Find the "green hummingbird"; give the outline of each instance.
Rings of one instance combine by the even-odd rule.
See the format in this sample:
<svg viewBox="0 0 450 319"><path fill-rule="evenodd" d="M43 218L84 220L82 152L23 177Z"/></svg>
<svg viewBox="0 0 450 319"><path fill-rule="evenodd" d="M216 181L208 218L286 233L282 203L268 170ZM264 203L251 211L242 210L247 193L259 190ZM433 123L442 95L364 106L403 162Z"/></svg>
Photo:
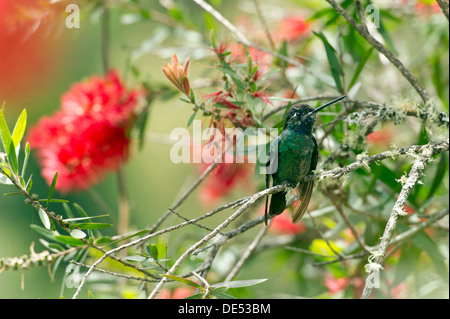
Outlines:
<svg viewBox="0 0 450 319"><path fill-rule="evenodd" d="M306 104L298 105L294 105L288 110L282 132L276 140L272 143L269 154L269 159L266 165L270 170L266 173L266 189L270 184L270 178L272 177L274 186L285 183L292 188L297 187L298 203L295 207L293 212L292 219L294 223L300 220L306 210L309 203L315 181L310 181L301 183L302 179L316 169L319 152L317 142L312 134L312 130L316 119L316 113L324 108L345 98L347 96L342 96L315 109ZM286 191L272 194L270 204L269 211L267 210L269 196L266 197L265 216L266 226L268 218L280 214L284 211L286 204Z"/></svg>

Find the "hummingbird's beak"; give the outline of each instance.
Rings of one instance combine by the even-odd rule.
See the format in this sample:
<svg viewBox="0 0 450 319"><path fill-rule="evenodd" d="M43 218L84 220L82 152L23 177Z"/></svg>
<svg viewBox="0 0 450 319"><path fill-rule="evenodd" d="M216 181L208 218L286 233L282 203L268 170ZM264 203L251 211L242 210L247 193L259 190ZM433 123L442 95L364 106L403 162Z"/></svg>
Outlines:
<svg viewBox="0 0 450 319"><path fill-rule="evenodd" d="M344 95L329 102L315 109L306 115L309 116L318 112L324 108L333 104L347 97L347 96Z"/></svg>

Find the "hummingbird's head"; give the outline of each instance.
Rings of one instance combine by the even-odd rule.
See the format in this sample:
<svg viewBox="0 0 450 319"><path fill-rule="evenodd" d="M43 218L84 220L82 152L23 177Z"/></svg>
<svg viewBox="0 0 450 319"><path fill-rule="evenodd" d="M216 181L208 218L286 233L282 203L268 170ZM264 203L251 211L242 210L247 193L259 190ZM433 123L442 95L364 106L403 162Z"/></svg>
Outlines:
<svg viewBox="0 0 450 319"><path fill-rule="evenodd" d="M293 129L297 127L302 127L307 133L311 133L313 127L316 120L316 113L312 113L315 109L306 104L300 105L295 105L290 108L286 116L286 120L284 125L284 129L288 128L289 129Z"/></svg>

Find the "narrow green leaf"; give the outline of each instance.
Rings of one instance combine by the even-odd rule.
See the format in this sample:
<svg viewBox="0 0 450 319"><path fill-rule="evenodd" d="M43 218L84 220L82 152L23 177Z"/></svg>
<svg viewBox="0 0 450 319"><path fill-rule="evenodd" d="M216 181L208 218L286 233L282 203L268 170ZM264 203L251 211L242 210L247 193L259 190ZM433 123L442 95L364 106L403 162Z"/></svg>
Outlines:
<svg viewBox="0 0 450 319"><path fill-rule="evenodd" d="M426 198L425 202L428 202L433 196L441 184L441 183L445 176L445 172L448 168L447 155L446 153L441 153L440 155L440 159L436 169L436 173L434 178L433 179L429 192Z"/></svg>
<svg viewBox="0 0 450 319"><path fill-rule="evenodd" d="M17 159L16 152L14 145L12 142L10 142L9 147L10 148L8 154L7 153L9 163L13 171L17 176L18 173L18 163Z"/></svg>
<svg viewBox="0 0 450 319"><path fill-rule="evenodd" d="M58 174L58 172L56 171L53 178L49 191L47 202L47 208L49 204L52 197L57 180Z"/></svg>
<svg viewBox="0 0 450 319"><path fill-rule="evenodd" d="M245 86L241 78L235 70L227 63L223 61L222 62L222 66L216 67L220 70L226 74L229 75L232 80L240 89L245 90Z"/></svg>
<svg viewBox="0 0 450 319"><path fill-rule="evenodd" d="M28 163L30 153L30 149L29 142L27 142L25 148L25 155L24 160L22 166L21 174L20 176L24 177L25 175L26 170Z"/></svg>
<svg viewBox="0 0 450 319"><path fill-rule="evenodd" d="M75 220L73 219L74 215L70 207L67 203L63 203L63 208L66 214L69 218L70 219L65 219L65 221L68 221Z"/></svg>
<svg viewBox="0 0 450 319"><path fill-rule="evenodd" d="M211 285L211 288L225 287L230 288L238 288L252 286L263 282L267 280L267 278L265 279L257 279L245 280L231 281L218 283Z"/></svg>
<svg viewBox="0 0 450 319"><path fill-rule="evenodd" d="M51 229L51 225L50 220L46 212L41 208L39 208L38 211L39 216L41 220L41 221L46 229L50 230Z"/></svg>
<svg viewBox="0 0 450 319"><path fill-rule="evenodd" d="M11 135L8 126L4 117L4 109L5 103L4 103L1 111L0 112L0 135L4 152L7 154L9 153L11 140Z"/></svg>
<svg viewBox="0 0 450 319"><path fill-rule="evenodd" d="M355 72L348 86L348 89L346 90L350 90L356 82L367 61L371 54L374 48L372 46L365 54L361 60L359 62L355 70Z"/></svg>
<svg viewBox="0 0 450 319"><path fill-rule="evenodd" d="M433 263L438 274L448 283L449 278L449 274L447 266L445 262L445 258L442 254L437 245L424 231L420 232L411 239L411 242L429 255Z"/></svg>
<svg viewBox="0 0 450 319"><path fill-rule="evenodd" d="M98 218L107 217L110 215L108 214L102 214L104 215L89 216L85 217L69 218L63 220L66 222L77 221L91 219ZM69 206L68 205L64 205L66 206L70 210Z"/></svg>
<svg viewBox="0 0 450 319"><path fill-rule="evenodd" d="M220 287L211 290L210 294L220 299L236 299L236 298L226 293L226 291L229 289L226 287Z"/></svg>
<svg viewBox="0 0 450 319"><path fill-rule="evenodd" d="M194 112L190 117L187 124L187 127L190 127L197 113L198 112Z"/></svg>
<svg viewBox="0 0 450 319"><path fill-rule="evenodd" d="M80 229L96 229L107 228L113 226L112 224L106 223L79 223L77 224L71 225Z"/></svg>
<svg viewBox="0 0 450 319"><path fill-rule="evenodd" d="M163 275L163 276L176 281L192 286L202 290L204 290L204 288L198 284L188 279L180 277L173 275Z"/></svg>
<svg viewBox="0 0 450 319"><path fill-rule="evenodd" d="M322 41L324 45L332 76L335 82L337 89L340 93L343 93L343 88L341 80L341 76L343 73L341 66L336 54L336 51L331 45L322 32L314 32L315 35L319 37Z"/></svg>
<svg viewBox="0 0 450 319"><path fill-rule="evenodd" d="M148 244L146 247L147 251L151 257L155 260L158 260L158 250L156 245L154 244Z"/></svg>
<svg viewBox="0 0 450 319"><path fill-rule="evenodd" d="M78 214L83 217L89 217L89 216L86 212L79 204L75 203L73 205Z"/></svg>
<svg viewBox="0 0 450 319"><path fill-rule="evenodd" d="M72 246L82 246L87 244L81 240L70 236L62 235L58 235L54 237L56 240L63 244L66 244Z"/></svg>
<svg viewBox="0 0 450 319"><path fill-rule="evenodd" d="M27 122L27 113L25 108L21 113L15 125L12 136L12 140L14 144L15 147L17 147L21 141L23 137L25 130Z"/></svg>
<svg viewBox="0 0 450 319"><path fill-rule="evenodd" d="M48 239L55 240L55 236L58 236L59 234L58 232L49 230L42 227L38 225L32 224L29 226L35 231Z"/></svg>
<svg viewBox="0 0 450 319"><path fill-rule="evenodd" d="M394 277L393 286L396 286L405 280L408 276L414 269L415 265L415 261L418 261L421 250L416 247L412 245L404 245L401 250L400 257L397 264L396 264Z"/></svg>
<svg viewBox="0 0 450 319"><path fill-rule="evenodd" d="M384 24L380 18L379 25L379 26L377 29L378 31L381 35L386 43L386 46L396 55L398 55L398 53L396 49L395 48L394 43L392 39L384 26Z"/></svg>

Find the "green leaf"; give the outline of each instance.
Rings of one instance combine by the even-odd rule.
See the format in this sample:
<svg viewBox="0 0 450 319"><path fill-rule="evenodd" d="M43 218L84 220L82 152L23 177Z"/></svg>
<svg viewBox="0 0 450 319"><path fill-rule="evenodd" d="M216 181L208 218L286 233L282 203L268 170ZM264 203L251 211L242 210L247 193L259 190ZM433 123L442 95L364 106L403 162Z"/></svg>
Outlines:
<svg viewBox="0 0 450 319"><path fill-rule="evenodd" d="M48 239L55 240L55 236L58 236L59 234L58 232L49 230L42 227L38 225L32 224L29 226L35 231Z"/></svg>
<svg viewBox="0 0 450 319"><path fill-rule="evenodd" d="M2 107L2 110L0 110L0 136L2 141L3 149L6 154L8 154L10 147L11 139L11 135L8 126L4 117L4 110L5 102Z"/></svg>
<svg viewBox="0 0 450 319"><path fill-rule="evenodd" d="M53 178L49 191L47 202L47 208L49 204L52 197L57 180L58 174L58 172L56 171Z"/></svg>
<svg viewBox="0 0 450 319"><path fill-rule="evenodd" d="M379 24L379 28L377 29L383 38L386 43L386 46L396 55L398 55L398 53L395 48L394 43L392 39L384 26L384 25L380 18Z"/></svg>
<svg viewBox="0 0 450 319"><path fill-rule="evenodd" d="M263 279L257 279L245 280L231 281L218 283L211 285L211 288L225 287L229 289L230 288L238 288L252 286L256 285L263 282L267 280L267 278Z"/></svg>
<svg viewBox="0 0 450 319"><path fill-rule="evenodd" d="M66 222L77 221L91 219L98 218L107 217L110 215L108 214L102 214L104 215L89 216L85 217L69 218L63 220ZM68 205L67 204L64 206L67 206L69 210L70 209Z"/></svg>
<svg viewBox="0 0 450 319"><path fill-rule="evenodd" d="M433 179L429 192L426 198L425 202L428 202L433 196L439 187L446 174L445 173L448 167L447 154L445 153L441 153L440 158L440 160L436 169L436 173L434 178Z"/></svg>
<svg viewBox="0 0 450 319"><path fill-rule="evenodd" d="M410 245L404 245L401 250L401 254L398 262L395 267L395 273L394 277L393 286L396 286L404 281L413 270L414 270L415 264L419 257L421 250L414 246Z"/></svg>
<svg viewBox="0 0 450 319"><path fill-rule="evenodd" d="M79 204L75 203L73 205L78 214L83 217L89 217L89 216L86 212Z"/></svg>
<svg viewBox="0 0 450 319"><path fill-rule="evenodd" d="M96 229L107 228L113 226L112 224L106 223L78 223L70 226L76 227L80 229Z"/></svg>
<svg viewBox="0 0 450 319"><path fill-rule="evenodd" d="M197 113L197 111L195 111L190 117L187 124L187 127L191 126L192 123Z"/></svg>
<svg viewBox="0 0 450 319"><path fill-rule="evenodd" d="M16 152L14 145L11 141L9 145L8 160L10 165L12 169L15 174L18 174L18 163L17 159Z"/></svg>
<svg viewBox="0 0 450 319"><path fill-rule="evenodd" d="M62 235L59 235L55 236L55 238L56 240L63 244L66 244L72 246L81 246L86 245L86 243L80 239L75 238L70 236Z"/></svg>
<svg viewBox="0 0 450 319"><path fill-rule="evenodd" d="M41 208L39 208L38 211L40 219L46 229L50 230L51 227L51 223L49 218L46 212Z"/></svg>
<svg viewBox="0 0 450 319"><path fill-rule="evenodd" d="M163 275L163 276L176 281L192 286L202 290L204 290L204 288L198 284L188 279L180 277L173 275Z"/></svg>
<svg viewBox="0 0 450 319"><path fill-rule="evenodd" d="M137 262L143 262L147 260L147 257L138 255L134 255L132 256L126 256L122 258L123 260Z"/></svg>
<svg viewBox="0 0 450 319"><path fill-rule="evenodd" d="M232 80L241 90L245 90L245 86L241 78L235 70L227 63L223 61L222 62L222 66L216 67L220 70L226 74L229 75Z"/></svg>
<svg viewBox="0 0 450 319"><path fill-rule="evenodd" d="M438 274L448 283L449 277L449 272L447 266L445 262L445 258L442 254L437 245L426 233L422 231L413 237L411 241L414 245L421 249L429 255L435 267Z"/></svg>
<svg viewBox="0 0 450 319"><path fill-rule="evenodd" d="M74 238L79 239L85 238L87 234L82 231L78 229L73 229L70 231L70 235Z"/></svg>
<svg viewBox="0 0 450 319"><path fill-rule="evenodd" d="M25 148L25 155L24 160L22 165L21 176L24 177L25 175L26 170L28 163L30 153L30 149L29 142L27 142Z"/></svg>
<svg viewBox="0 0 450 319"><path fill-rule="evenodd" d="M158 260L158 250L156 245L154 244L148 244L146 247L147 251L151 257L155 260Z"/></svg>
<svg viewBox="0 0 450 319"><path fill-rule="evenodd" d="M203 14L204 22L205 22L206 30L215 30L217 29L215 24L215 20L211 14L205 11Z"/></svg>
<svg viewBox="0 0 450 319"><path fill-rule="evenodd" d="M236 298L226 293L226 291L229 289L225 287L218 287L220 288L212 289L210 292L210 294L220 299L236 299Z"/></svg>
<svg viewBox="0 0 450 319"><path fill-rule="evenodd" d="M314 34L320 38L324 44L327 57L330 68L331 73L336 85L337 89L340 93L343 93L343 88L341 80L341 76L343 73L341 66L336 54L336 51L331 45L328 41L325 36L322 32L317 32L319 33L314 32Z"/></svg>
<svg viewBox="0 0 450 319"><path fill-rule="evenodd" d="M355 72L348 86L348 89L346 90L350 90L356 82L367 61L371 54L374 48L372 46L366 53L360 61L357 66L355 70Z"/></svg>
<svg viewBox="0 0 450 319"><path fill-rule="evenodd" d="M69 218L69 219L73 218L74 215L70 207L67 203L63 203L63 208L66 214ZM68 221L67 219L64 221Z"/></svg>
<svg viewBox="0 0 450 319"><path fill-rule="evenodd" d="M25 108L21 113L15 125L12 136L12 140L14 144L15 147L17 147L21 141L23 137L25 130L27 122L27 113Z"/></svg>

